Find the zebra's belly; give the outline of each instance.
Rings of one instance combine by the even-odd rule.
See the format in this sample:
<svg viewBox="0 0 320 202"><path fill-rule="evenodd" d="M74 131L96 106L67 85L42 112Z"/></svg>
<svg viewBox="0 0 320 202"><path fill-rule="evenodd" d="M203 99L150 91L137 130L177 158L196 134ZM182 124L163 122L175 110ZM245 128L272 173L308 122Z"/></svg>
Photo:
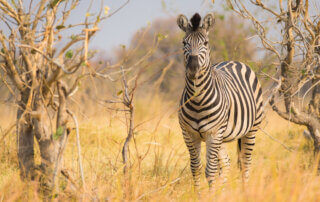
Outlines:
<svg viewBox="0 0 320 202"><path fill-rule="evenodd" d="M246 115L247 116L243 116L243 118L231 116L229 117L226 129L224 133L223 134L223 141L226 142L232 141L236 139L238 139L246 135L250 130L253 127L254 119L253 119ZM236 117L236 121L235 119Z"/></svg>
<svg viewBox="0 0 320 202"><path fill-rule="evenodd" d="M205 142L205 141L209 135L215 135L218 130L218 128L216 127L209 129L211 130L207 130L201 129L199 130L193 127L186 127L185 129L189 135L190 133L194 138L195 139L201 139L201 141Z"/></svg>

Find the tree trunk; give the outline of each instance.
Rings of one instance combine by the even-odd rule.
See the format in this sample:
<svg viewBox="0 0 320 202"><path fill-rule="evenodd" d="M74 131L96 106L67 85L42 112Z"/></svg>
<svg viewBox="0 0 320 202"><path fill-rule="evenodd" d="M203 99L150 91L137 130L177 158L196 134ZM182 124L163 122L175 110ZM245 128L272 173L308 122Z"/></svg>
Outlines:
<svg viewBox="0 0 320 202"><path fill-rule="evenodd" d="M320 161L319 161L320 155L320 122L318 121L313 123L312 123L309 125L307 127L313 140L314 144L314 148L315 160L319 162L316 163L318 167L317 168L318 174L320 174Z"/></svg>
<svg viewBox="0 0 320 202"><path fill-rule="evenodd" d="M17 131L17 140L18 156L20 172L20 175L22 179L27 179L29 178L34 179L34 175L33 170L35 166L34 163L34 137L33 128L29 114L25 114L25 108L28 98L29 90L25 91L27 92L21 93L21 97L18 105L19 107L17 111L17 125L16 123Z"/></svg>
<svg viewBox="0 0 320 202"><path fill-rule="evenodd" d="M50 118L46 112L45 107L40 103L36 103L36 109L39 114L40 118L33 118L33 131L39 145L41 160L40 171L41 169L40 184L41 190L45 195L49 195L52 191L54 184L54 175L53 175L57 154L57 149L54 141L52 137L53 128L50 128L51 124L50 123Z"/></svg>
<svg viewBox="0 0 320 202"><path fill-rule="evenodd" d="M40 188L45 197L50 198L54 188L56 176L60 169L60 164L62 156L66 143L69 130L67 130L67 125L68 117L66 107L66 98L67 98L65 89L59 82L57 85L59 97L57 109L51 110L39 89L33 89L32 104L30 105L31 109L26 109L28 105L29 93L26 93L21 96L21 100L19 104L20 108L18 110L18 125L17 123L18 131L18 156L22 179L29 178L34 180L36 177L35 167L40 167ZM41 160L41 165L39 166L35 166L34 159L34 135L39 145ZM57 121L56 128L53 128L52 120L53 120L56 113Z"/></svg>

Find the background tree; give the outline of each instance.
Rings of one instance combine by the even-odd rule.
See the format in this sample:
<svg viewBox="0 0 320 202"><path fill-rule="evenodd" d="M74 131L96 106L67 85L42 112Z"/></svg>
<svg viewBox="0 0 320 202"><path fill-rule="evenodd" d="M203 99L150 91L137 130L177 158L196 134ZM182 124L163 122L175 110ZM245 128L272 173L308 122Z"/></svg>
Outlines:
<svg viewBox="0 0 320 202"><path fill-rule="evenodd" d="M158 47L146 62L149 66L142 75L145 79L143 91L148 91L161 92L168 99L179 98L184 82L185 69L182 54L182 47L181 40L183 35L176 26L176 18L168 18L166 19L158 19L149 26L144 28L133 35L131 42L128 48L121 47L116 50L116 61L121 63L125 66L131 66L136 62L136 58L140 58L148 52L154 43L155 36L163 38ZM213 31L210 35L211 59L212 63L216 63L227 60L237 60L250 63L255 69L257 66L254 61L256 60L258 50L251 38L253 34L253 28L233 16L216 14L215 17L216 19ZM132 56L133 50L135 50Z"/></svg>
<svg viewBox="0 0 320 202"><path fill-rule="evenodd" d="M240 15L245 18L251 20L262 43L265 49L269 51L276 56L278 65L276 67L275 74L270 76L275 82L269 101L272 108L278 115L287 120L297 124L306 126L314 142L314 152L319 156L320 148L320 107L319 109L320 96L319 92L320 86L320 67L320 28L319 5L318 1L287 0L286 3L280 0L277 7L257 0L255 1L251 0L249 4L245 4L237 0L232 1L228 0L229 6ZM253 7L260 10L254 13L250 10ZM317 170L320 172L320 165ZM311 96L307 96L310 92Z"/></svg>
<svg viewBox="0 0 320 202"><path fill-rule="evenodd" d="M60 161L71 129L69 121L70 117L75 118L68 105L69 98L74 94L81 78L90 75L98 75L88 62L88 42L98 29L97 26L99 22L107 17L108 8L103 9L103 5L96 15L90 14L91 2L87 14L83 15L85 21L74 24L68 24L68 18L81 1L77 0L53 0L49 1L43 0L37 2L29 1L12 1L0 0L0 18L2 26L6 26L6 30L0 31L0 42L1 46L0 59L0 75L3 82L17 103L17 119L16 126L19 166L22 179L35 179L40 177L41 187L45 193L50 193L54 187L56 177L60 170ZM36 165L34 159L34 136L39 144L41 159L41 165ZM70 34L68 38L62 36Z"/></svg>

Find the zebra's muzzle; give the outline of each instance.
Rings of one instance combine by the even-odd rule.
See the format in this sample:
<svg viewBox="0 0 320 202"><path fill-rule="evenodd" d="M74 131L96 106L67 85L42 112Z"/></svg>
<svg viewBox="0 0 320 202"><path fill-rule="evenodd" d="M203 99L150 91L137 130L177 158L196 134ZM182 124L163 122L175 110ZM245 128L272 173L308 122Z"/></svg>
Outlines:
<svg viewBox="0 0 320 202"><path fill-rule="evenodd" d="M190 79L194 79L197 72L199 68L198 56L194 56L190 55L187 62L186 69L187 74Z"/></svg>

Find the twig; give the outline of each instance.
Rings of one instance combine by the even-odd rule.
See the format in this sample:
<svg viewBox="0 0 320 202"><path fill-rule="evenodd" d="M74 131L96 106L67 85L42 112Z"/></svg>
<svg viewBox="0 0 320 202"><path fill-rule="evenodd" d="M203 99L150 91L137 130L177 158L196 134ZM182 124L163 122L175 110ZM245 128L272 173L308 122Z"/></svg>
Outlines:
<svg viewBox="0 0 320 202"><path fill-rule="evenodd" d="M93 74L93 76L99 76L100 77L109 79L111 81L116 81L108 74L103 74L95 71Z"/></svg>
<svg viewBox="0 0 320 202"><path fill-rule="evenodd" d="M0 142L2 142L5 138L16 125L16 123L14 123L14 124L9 127L9 128L4 131L4 135L2 136Z"/></svg>
<svg viewBox="0 0 320 202"><path fill-rule="evenodd" d="M131 1L129 0L126 1L126 2L113 12L111 13L107 16L106 17L108 18L112 16L122 9L124 7Z"/></svg>
<svg viewBox="0 0 320 202"><path fill-rule="evenodd" d="M162 186L156 189L143 194L138 197L135 201L138 201L143 198L147 196L148 195L155 193L167 187L168 186L173 184L181 180L181 178L179 177L177 178L168 184Z"/></svg>
<svg viewBox="0 0 320 202"><path fill-rule="evenodd" d="M270 135L270 134L260 127L259 128L260 130L271 139L276 142L277 142L281 145L287 150L291 152L293 152L291 151L293 150L288 147L283 143Z"/></svg>
<svg viewBox="0 0 320 202"><path fill-rule="evenodd" d="M73 191L77 191L78 189L78 187L77 187L75 182L74 181L70 176L67 170L63 169L61 169L61 173L71 184L71 188Z"/></svg>

